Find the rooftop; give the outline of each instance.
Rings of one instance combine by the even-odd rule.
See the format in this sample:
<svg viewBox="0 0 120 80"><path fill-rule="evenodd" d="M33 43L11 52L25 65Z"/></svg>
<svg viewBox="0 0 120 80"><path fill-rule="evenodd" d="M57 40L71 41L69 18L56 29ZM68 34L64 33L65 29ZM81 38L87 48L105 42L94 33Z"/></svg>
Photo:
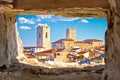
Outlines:
<svg viewBox="0 0 120 80"><path fill-rule="evenodd" d="M24 47L24 49L36 48L45 48L41 46L26 46L28 47Z"/></svg>
<svg viewBox="0 0 120 80"><path fill-rule="evenodd" d="M63 49L52 49L48 50L40 52L34 53L36 54L40 54L45 53L43 54L48 53L50 53L48 54L53 53L63 51Z"/></svg>
<svg viewBox="0 0 120 80"><path fill-rule="evenodd" d="M51 53L35 53L34 56L51 56Z"/></svg>
<svg viewBox="0 0 120 80"><path fill-rule="evenodd" d="M75 43L80 43L84 44L86 42L82 41L75 41Z"/></svg>
<svg viewBox="0 0 120 80"><path fill-rule="evenodd" d="M82 51L78 52L78 54L83 54L87 52L85 51Z"/></svg>
<svg viewBox="0 0 120 80"><path fill-rule="evenodd" d="M28 58L34 58L36 57L30 54L29 54L24 55Z"/></svg>
<svg viewBox="0 0 120 80"><path fill-rule="evenodd" d="M72 39L62 39L58 40L52 43L62 43L62 41L75 41Z"/></svg>
<svg viewBox="0 0 120 80"><path fill-rule="evenodd" d="M87 39L82 41L86 42L102 42L102 40L94 39Z"/></svg>

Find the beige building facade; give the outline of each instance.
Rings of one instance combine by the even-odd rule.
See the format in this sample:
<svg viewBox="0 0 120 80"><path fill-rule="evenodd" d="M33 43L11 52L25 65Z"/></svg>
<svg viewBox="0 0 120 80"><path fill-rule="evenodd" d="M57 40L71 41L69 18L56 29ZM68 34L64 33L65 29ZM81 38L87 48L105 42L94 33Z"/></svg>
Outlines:
<svg viewBox="0 0 120 80"><path fill-rule="evenodd" d="M74 47L78 47L82 49L80 50L86 50L97 47L98 46L102 46L103 44L102 40L91 39L87 41L90 41L90 43L88 43L84 41L75 41L71 39L61 39L52 43L52 48L57 48L55 49L63 48L68 50Z"/></svg>
<svg viewBox="0 0 120 80"><path fill-rule="evenodd" d="M52 43L52 48L56 49L60 49L64 48L67 49L72 47L73 45L74 47L74 40L70 39L61 39Z"/></svg>
<svg viewBox="0 0 120 80"><path fill-rule="evenodd" d="M81 41L77 41L76 38L76 29L74 28L70 28L66 29L66 39L61 39L56 41L52 43L52 48L59 49L59 48L70 49L74 47L78 47L82 49L83 50L85 50L93 48L98 46L102 46L103 45L103 41L102 40L94 39L88 39Z"/></svg>
<svg viewBox="0 0 120 80"><path fill-rule="evenodd" d="M72 39L76 41L76 29L74 28L67 28L66 31L66 39Z"/></svg>
<svg viewBox="0 0 120 80"><path fill-rule="evenodd" d="M59 51L61 52L56 52L56 56L54 60L54 61L61 62L68 62L69 58L68 60L67 55L69 52L65 51Z"/></svg>

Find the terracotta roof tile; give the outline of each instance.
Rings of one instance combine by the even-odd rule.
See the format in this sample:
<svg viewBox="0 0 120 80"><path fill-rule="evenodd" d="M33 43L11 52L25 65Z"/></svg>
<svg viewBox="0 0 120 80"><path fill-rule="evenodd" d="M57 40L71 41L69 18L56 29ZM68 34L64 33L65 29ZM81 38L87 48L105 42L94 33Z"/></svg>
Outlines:
<svg viewBox="0 0 120 80"><path fill-rule="evenodd" d="M53 54L51 53L36 53L33 55L38 56L51 56Z"/></svg>
<svg viewBox="0 0 120 80"><path fill-rule="evenodd" d="M78 54L82 54L87 53L85 51L82 51L78 52Z"/></svg>
<svg viewBox="0 0 120 80"><path fill-rule="evenodd" d="M62 39L58 40L52 43L62 43L62 41L75 41L72 39Z"/></svg>
<svg viewBox="0 0 120 80"><path fill-rule="evenodd" d="M36 57L30 54L29 54L24 55L28 58L34 58Z"/></svg>
<svg viewBox="0 0 120 80"><path fill-rule="evenodd" d="M50 49L50 50L42 51L42 52L37 52L37 55L39 53L41 54L41 53L55 53L55 52L59 52L62 51L63 49ZM35 54L36 54L36 53Z"/></svg>
<svg viewBox="0 0 120 80"><path fill-rule="evenodd" d="M45 48L41 46L27 46L29 47L24 47L24 49L36 48Z"/></svg>
<svg viewBox="0 0 120 80"><path fill-rule="evenodd" d="M37 52L40 53L53 53L57 50L53 49L49 49L51 50L41 51L43 52Z"/></svg>
<svg viewBox="0 0 120 80"><path fill-rule="evenodd" d="M87 39L82 41L86 42L102 42L102 40L94 39Z"/></svg>

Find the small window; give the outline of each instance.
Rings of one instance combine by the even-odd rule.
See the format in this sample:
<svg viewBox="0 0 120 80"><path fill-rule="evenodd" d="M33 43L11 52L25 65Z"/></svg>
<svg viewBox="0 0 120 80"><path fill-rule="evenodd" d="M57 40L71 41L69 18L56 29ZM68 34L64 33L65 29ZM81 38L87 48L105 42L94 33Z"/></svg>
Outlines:
<svg viewBox="0 0 120 80"><path fill-rule="evenodd" d="M57 56L60 56L60 53L57 53Z"/></svg>
<svg viewBox="0 0 120 80"><path fill-rule="evenodd" d="M45 36L47 37L45 38L48 38L48 34L47 31Z"/></svg>
<svg viewBox="0 0 120 80"><path fill-rule="evenodd" d="M39 32L39 38L41 38L41 34Z"/></svg>
<svg viewBox="0 0 120 80"><path fill-rule="evenodd" d="M99 43L99 47L101 44L102 43Z"/></svg>
<svg viewBox="0 0 120 80"><path fill-rule="evenodd" d="M54 53L54 58L56 58L56 53Z"/></svg>

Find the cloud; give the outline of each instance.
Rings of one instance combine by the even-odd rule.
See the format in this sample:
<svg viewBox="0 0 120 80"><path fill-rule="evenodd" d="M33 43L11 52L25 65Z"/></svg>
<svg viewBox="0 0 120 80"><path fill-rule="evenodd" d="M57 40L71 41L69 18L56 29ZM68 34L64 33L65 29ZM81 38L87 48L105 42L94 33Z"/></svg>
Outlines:
<svg viewBox="0 0 120 80"><path fill-rule="evenodd" d="M53 15L36 15L36 22L41 22L43 20L49 20L50 21L51 20Z"/></svg>
<svg viewBox="0 0 120 80"><path fill-rule="evenodd" d="M77 18L68 18L60 16L48 15L38 15L36 16L38 20L43 21L41 20L46 20L51 22L64 21L68 22L69 21L73 21L79 19Z"/></svg>
<svg viewBox="0 0 120 80"><path fill-rule="evenodd" d="M31 28L27 26L20 26L20 29L25 30L30 30Z"/></svg>
<svg viewBox="0 0 120 80"><path fill-rule="evenodd" d="M19 17L19 22L21 23L34 24L35 24L34 20L32 19L27 19L23 17Z"/></svg>
<svg viewBox="0 0 120 80"><path fill-rule="evenodd" d="M83 23L89 23L89 21L85 19L79 20Z"/></svg>
<svg viewBox="0 0 120 80"><path fill-rule="evenodd" d="M46 24L40 24L39 22L38 26L48 26L48 24L44 23Z"/></svg>
<svg viewBox="0 0 120 80"><path fill-rule="evenodd" d="M36 21L37 22L41 22L42 20L40 18L36 18L35 22Z"/></svg>
<svg viewBox="0 0 120 80"><path fill-rule="evenodd" d="M20 17L19 20L22 24L23 23L27 22L27 19L23 17Z"/></svg>
<svg viewBox="0 0 120 80"><path fill-rule="evenodd" d="M62 21L66 21L67 22L77 20L79 18L71 18L59 17L59 19L57 20Z"/></svg>
<svg viewBox="0 0 120 80"><path fill-rule="evenodd" d="M36 15L37 18L42 19L51 19L53 15Z"/></svg>

